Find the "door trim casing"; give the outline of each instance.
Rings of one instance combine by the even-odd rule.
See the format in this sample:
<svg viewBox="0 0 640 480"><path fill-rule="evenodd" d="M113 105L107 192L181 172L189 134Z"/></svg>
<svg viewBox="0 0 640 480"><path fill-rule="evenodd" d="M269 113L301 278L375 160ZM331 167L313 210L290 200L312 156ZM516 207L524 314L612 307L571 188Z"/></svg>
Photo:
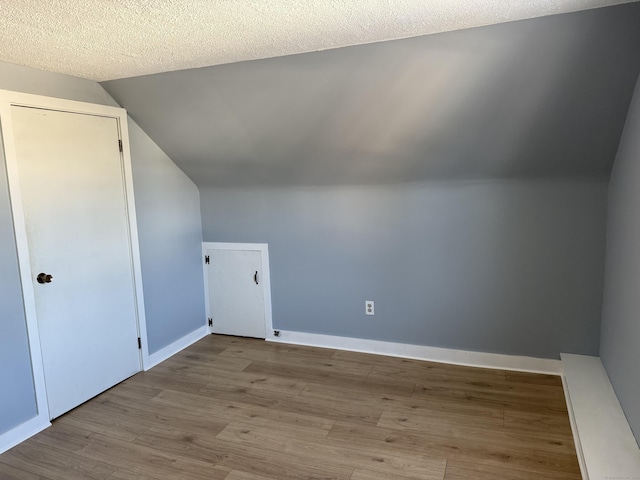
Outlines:
<svg viewBox="0 0 640 480"><path fill-rule="evenodd" d="M48 408L35 301L35 293L33 287L24 210L18 174L18 160L15 147L13 126L11 115L11 107L18 106L113 118L117 120L119 137L122 143L122 161L129 234L129 245L132 264L132 273L138 333L143 342L140 355L141 371L149 359L140 256L128 130L126 111L121 108L4 90L0 90L0 139L3 143L5 161L18 261L27 331L38 415L28 422L34 422L43 428L50 425ZM2 451L2 439L5 435L0 435L0 451Z"/></svg>
<svg viewBox="0 0 640 480"><path fill-rule="evenodd" d="M209 292L207 266L203 259L207 250L228 250L257 251L261 252L262 266L262 283L263 287L265 328L266 340L275 339L272 318L271 285L270 274L268 244L264 243L237 243L215 242L203 242L202 254L203 262L203 269L205 296L205 308L207 318L211 318L211 311L209 301ZM212 327L208 327L210 333L212 333Z"/></svg>

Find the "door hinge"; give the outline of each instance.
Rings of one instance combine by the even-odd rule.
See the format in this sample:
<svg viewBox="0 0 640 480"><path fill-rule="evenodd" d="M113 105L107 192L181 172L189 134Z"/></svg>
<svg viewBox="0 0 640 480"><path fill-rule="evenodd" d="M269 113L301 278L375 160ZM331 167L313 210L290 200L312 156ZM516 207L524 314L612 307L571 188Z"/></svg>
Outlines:
<svg viewBox="0 0 640 480"><path fill-rule="evenodd" d="M142 349L141 339L139 336L137 340L138 342L138 348L141 349Z"/></svg>
<svg viewBox="0 0 640 480"><path fill-rule="evenodd" d="M205 264L210 264L210 257L211 256L207 255L205 257Z"/></svg>
<svg viewBox="0 0 640 480"><path fill-rule="evenodd" d="M213 323L212 318L208 318L208 326L211 327L212 327Z"/></svg>
<svg viewBox="0 0 640 480"><path fill-rule="evenodd" d="M121 152L123 152L123 144L121 139L118 140L119 150Z"/></svg>

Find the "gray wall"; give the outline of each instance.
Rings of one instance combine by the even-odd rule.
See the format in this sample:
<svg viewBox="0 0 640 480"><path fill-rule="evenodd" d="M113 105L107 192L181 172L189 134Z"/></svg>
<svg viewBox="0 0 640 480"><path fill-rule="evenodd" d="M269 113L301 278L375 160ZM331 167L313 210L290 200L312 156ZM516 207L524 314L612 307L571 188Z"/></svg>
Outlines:
<svg viewBox="0 0 640 480"><path fill-rule="evenodd" d="M199 201L196 187L153 143L132 121L130 129L134 183L142 260L143 283L150 348L151 353L205 324L202 266L199 262L201 247ZM35 415L34 389L31 375L21 292L5 174L4 156L0 156L0 266L0 304L2 315L0 325L0 435ZM0 62L0 89L12 90L102 104L117 105L101 86L94 82L68 76L50 73ZM162 272L163 283L158 278Z"/></svg>
<svg viewBox="0 0 640 480"><path fill-rule="evenodd" d="M37 411L25 319L14 234L1 139L0 141L0 304L0 434L35 416Z"/></svg>
<svg viewBox="0 0 640 480"><path fill-rule="evenodd" d="M604 302L600 354L605 367L637 440L640 439L640 218L640 78L629 112L623 136L613 170L610 185Z"/></svg>
<svg viewBox="0 0 640 480"><path fill-rule="evenodd" d="M636 3L413 38L261 60L110 81L103 84L159 146L201 187L366 185L438 180L609 177L640 65L640 3Z"/></svg>
<svg viewBox="0 0 640 480"><path fill-rule="evenodd" d="M199 192L195 185L130 118L131 151L136 203L138 216L139 237L148 333L149 349L152 353L204 325L205 318L202 256L201 252L202 236Z"/></svg>
<svg viewBox="0 0 640 480"><path fill-rule="evenodd" d="M269 242L274 326L280 329L489 352L558 358L559 352L597 354L602 296L607 184L605 180L588 182L514 181L439 183L419 183L391 186L345 187L201 189L204 241ZM364 300L376 301L376 316L364 316Z"/></svg>

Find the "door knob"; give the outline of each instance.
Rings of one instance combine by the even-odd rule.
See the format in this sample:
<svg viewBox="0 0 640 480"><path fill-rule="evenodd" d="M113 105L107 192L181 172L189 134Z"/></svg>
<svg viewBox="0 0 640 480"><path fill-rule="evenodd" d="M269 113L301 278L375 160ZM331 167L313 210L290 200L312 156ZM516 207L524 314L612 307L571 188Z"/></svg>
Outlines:
<svg viewBox="0 0 640 480"><path fill-rule="evenodd" d="M36 278L37 282L41 284L50 283L51 283L53 279L52 275L43 273L39 273Z"/></svg>

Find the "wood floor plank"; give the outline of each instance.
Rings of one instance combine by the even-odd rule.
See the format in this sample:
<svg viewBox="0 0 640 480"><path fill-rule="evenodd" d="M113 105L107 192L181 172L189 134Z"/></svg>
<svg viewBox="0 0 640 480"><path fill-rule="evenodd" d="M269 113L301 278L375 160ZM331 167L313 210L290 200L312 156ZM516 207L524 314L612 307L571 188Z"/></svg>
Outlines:
<svg viewBox="0 0 640 480"><path fill-rule="evenodd" d="M54 421L51 427L0 456L0 479L15 480L205 480L329 479L348 480L414 480L418 479L477 480L578 480L579 470L561 382L558 377L490 369L482 369L310 347L265 342L261 340L210 335L147 372L139 373Z"/></svg>
<svg viewBox="0 0 640 480"><path fill-rule="evenodd" d="M258 475L237 470L232 470L229 474L224 480L272 480L277 477L267 477L262 475Z"/></svg>
<svg viewBox="0 0 640 480"><path fill-rule="evenodd" d="M239 470L264 476L273 476L280 479L296 479L303 478L348 480L352 474L353 468L326 463L323 459L310 456L300 456L295 452L270 449L268 445L240 445L236 442L229 442L213 437L172 430L154 429L136 439L136 444L143 445L170 454L176 454L199 461L207 462L212 461L231 470Z"/></svg>
<svg viewBox="0 0 640 480"><path fill-rule="evenodd" d="M152 477L186 480L222 480L227 476L231 469L217 463L214 454L207 459L195 459L189 456L181 455L182 452L168 452L158 447L141 445L135 442L124 442L114 438L92 433L83 449L78 452L78 456L103 462L109 462L114 463L121 469L135 473Z"/></svg>
<svg viewBox="0 0 640 480"><path fill-rule="evenodd" d="M320 358L329 359L334 358L335 350L330 349L318 348L304 346L291 344L266 342L260 339L246 338L221 335L211 335L199 342L203 344L208 343L216 346L235 347L242 349L250 348L252 350L261 351L276 352L287 357L289 354L311 358Z"/></svg>
<svg viewBox="0 0 640 480"><path fill-rule="evenodd" d="M403 407L389 407L384 409L377 426L385 428L396 428L422 431L437 428L441 429L452 428L462 425L471 426L488 430L495 427L502 428L504 420L503 412L488 411L486 415L479 415L471 413L448 413L440 411L432 411L425 409L415 409Z"/></svg>
<svg viewBox="0 0 640 480"><path fill-rule="evenodd" d="M464 376L469 374L470 369L477 371L477 378L505 378L505 371L500 369L482 368L428 361L407 358L395 357L340 350L336 350L333 357L337 359L359 362L375 366L373 370L377 372L387 369L412 372L418 371L422 372L426 369L430 370L433 376L443 376L454 377L459 375ZM375 368L376 367L381 367L381 369Z"/></svg>
<svg viewBox="0 0 640 480"><path fill-rule="evenodd" d="M413 477L405 475L398 475L386 472L377 471L360 468L356 468L350 480L423 480L419 477Z"/></svg>
<svg viewBox="0 0 640 480"><path fill-rule="evenodd" d="M187 371L192 367L200 367L203 369L210 369L234 371L241 371L249 365L253 360L240 357L236 357L217 355L205 355L200 354L196 355L191 355L175 356L163 362L154 368L154 373L174 373L179 374L183 371Z"/></svg>
<svg viewBox="0 0 640 480"><path fill-rule="evenodd" d="M281 393L288 396L297 394L302 391L307 384L307 382L280 376L267 375L244 372L230 372L222 370L210 370L206 378L200 377L208 384L226 385L267 390Z"/></svg>
<svg viewBox="0 0 640 480"><path fill-rule="evenodd" d="M496 416L502 419L504 409L503 405L485 405L464 400L433 398L426 396L414 396L410 398L395 395L391 393L370 393L343 387L337 387L310 383L306 385L300 393L300 396L329 400L342 399L342 401L354 404L370 406L379 408L394 407L407 408L413 410L422 410L434 413L471 415L478 417Z"/></svg>
<svg viewBox="0 0 640 480"><path fill-rule="evenodd" d="M127 416L122 416L108 412L96 407L92 407L77 412L73 412L56 420L57 424L63 424L75 428L81 428L93 432L100 433L116 437L126 441L132 441L140 434L147 430L150 426L141 424L138 422L131 422ZM58 428L51 432L57 432Z"/></svg>
<svg viewBox="0 0 640 480"><path fill-rule="evenodd" d="M532 385L516 386L524 384L512 383L508 385L503 382L467 382L435 380L431 381L424 381L415 387L414 396L453 401L463 401L479 405L499 407L544 414L567 414L565 399L558 394L544 390L544 385Z"/></svg>
<svg viewBox="0 0 640 480"><path fill-rule="evenodd" d="M515 410L505 409L504 426L519 431L535 430L547 433L564 434L568 436L572 436L571 427L568 415L564 414L544 414Z"/></svg>
<svg viewBox="0 0 640 480"><path fill-rule="evenodd" d="M226 425L226 421L214 416L205 416L198 412L192 412L187 408L177 408L169 409L150 401L143 402L126 396L115 396L101 398L82 406L57 420L56 423L69 424L91 431L131 441L140 434L155 426L176 427L186 428L195 431L220 432Z"/></svg>
<svg viewBox="0 0 640 480"><path fill-rule="evenodd" d="M304 365L285 365L278 363L272 363L259 361L255 361L243 371L253 373L258 373L268 375L283 376L309 382L338 386L349 387L370 392L387 392L391 391L398 395L412 396L414 389L414 385L407 382L399 382L392 378L374 380L356 375L341 373L335 373L308 368Z"/></svg>
<svg viewBox="0 0 640 480"><path fill-rule="evenodd" d="M256 406L266 408L273 412L290 412L303 415L316 416L334 420L341 419L348 419L365 423L373 424L377 423L382 413L382 408L355 404L347 402L338 402L334 399L310 399L304 396L285 396L263 390L239 388L228 388L217 385L208 385L198 393L211 397L249 406Z"/></svg>
<svg viewBox="0 0 640 480"><path fill-rule="evenodd" d="M418 364L400 365L396 367L377 365L373 366L369 374L370 378L391 378L408 382L414 384L419 384L423 381L434 380L440 380L444 381L448 380L461 382L465 381L474 382L482 381L491 382L505 382L505 370L474 368L471 372L469 367L465 367L456 365L448 365L431 362L423 362L423 365Z"/></svg>
<svg viewBox="0 0 640 480"><path fill-rule="evenodd" d="M112 474L107 480L163 480L157 477L152 477L147 475L131 472L124 470L118 470Z"/></svg>
<svg viewBox="0 0 640 480"><path fill-rule="evenodd" d="M319 358L298 353L288 353L285 357L279 351L265 350L258 350L249 348L229 347L219 355L223 357L246 359L252 361L262 361L271 363L288 365L292 362L303 362L306 367L328 372L339 372L362 376L367 376L373 367L364 363L347 361L333 358Z"/></svg>
<svg viewBox="0 0 640 480"><path fill-rule="evenodd" d="M170 385L165 386L174 390L183 391L198 392L203 385L210 384L236 385L241 387L280 391L290 394L297 394L306 384L306 382L279 376L249 373L247 372L219 369L214 366L194 362L181 365L180 368L175 368L170 365L167 366L168 371L173 371L170 375L174 378L182 379L189 384L188 388L184 389ZM148 375L162 375L163 371L158 368ZM200 388L193 388L194 384L200 386Z"/></svg>
<svg viewBox="0 0 640 480"><path fill-rule="evenodd" d="M7 464L0 461L0 478L3 480L50 480L50 479L12 466Z"/></svg>
<svg viewBox="0 0 640 480"><path fill-rule="evenodd" d="M505 373L507 382L527 383L551 386L561 389L563 388L562 379L559 375L548 375L513 371L509 371Z"/></svg>
<svg viewBox="0 0 640 480"><path fill-rule="evenodd" d="M427 452L435 456L440 456L448 460L456 459L487 463L498 467L513 468L530 472L540 476L548 472L576 472L577 462L573 445L554 445L528 441L512 442L512 437L500 436L496 437L485 435L483 429L463 428L440 435L431 429L423 431L398 430L350 424L346 422L337 422L328 434L328 439L350 445L358 445L364 448L387 448L392 450Z"/></svg>
<svg viewBox="0 0 640 480"><path fill-rule="evenodd" d="M116 469L109 461L103 462L78 455L33 441L28 441L2 455L2 462L12 466L52 480L104 480L113 473Z"/></svg>
<svg viewBox="0 0 640 480"><path fill-rule="evenodd" d="M178 391L196 393L204 386L196 379L187 378L182 375L178 375L167 370L163 371L153 369L149 371L139 373L124 383L130 385L145 386L159 389L163 391L168 389Z"/></svg>
<svg viewBox="0 0 640 480"><path fill-rule="evenodd" d="M331 442L323 439L309 439L289 437L273 429L268 429L238 422L231 422L217 437L218 439L252 445L263 445L266 449L291 452L298 456L313 456L323 460L324 464L342 465L394 474L420 478L426 480L442 480L446 461L441 458L432 458L417 452L406 452L390 451L384 448L364 450L343 445L338 446Z"/></svg>
<svg viewBox="0 0 640 480"><path fill-rule="evenodd" d="M222 336L216 336L212 335L204 338L198 342L189 346L189 348L181 351L170 358L178 357L179 358L183 356L190 357L194 355L219 355L230 346L226 344L222 344L217 340Z"/></svg>
<svg viewBox="0 0 640 480"><path fill-rule="evenodd" d="M444 479L445 480L530 480L534 478L543 478L546 480L581 480L581 476L579 472L568 473L564 472L545 472L543 476L537 477L533 477L530 472L480 463L460 462L454 460L448 462Z"/></svg>
<svg viewBox="0 0 640 480"><path fill-rule="evenodd" d="M300 411L300 409L287 408L279 409L273 408L273 404L260 405L222 398L218 396L208 395L196 395L166 390L151 402L163 405L169 408L187 408L194 414L204 416L208 415L229 421L238 420L245 420L260 424L269 424L275 422L328 431L334 423L334 419L324 417L316 412Z"/></svg>

